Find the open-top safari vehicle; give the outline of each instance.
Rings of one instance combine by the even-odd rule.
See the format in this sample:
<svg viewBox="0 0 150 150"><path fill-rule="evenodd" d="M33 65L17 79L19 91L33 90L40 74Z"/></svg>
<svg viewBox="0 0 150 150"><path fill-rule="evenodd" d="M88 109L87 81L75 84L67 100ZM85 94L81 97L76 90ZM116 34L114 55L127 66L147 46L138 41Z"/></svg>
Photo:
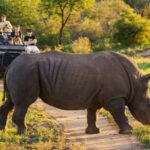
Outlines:
<svg viewBox="0 0 150 150"><path fill-rule="evenodd" d="M25 51L26 46L18 45L0 45L0 74L3 74L4 73L6 69L13 60L23 52Z"/></svg>

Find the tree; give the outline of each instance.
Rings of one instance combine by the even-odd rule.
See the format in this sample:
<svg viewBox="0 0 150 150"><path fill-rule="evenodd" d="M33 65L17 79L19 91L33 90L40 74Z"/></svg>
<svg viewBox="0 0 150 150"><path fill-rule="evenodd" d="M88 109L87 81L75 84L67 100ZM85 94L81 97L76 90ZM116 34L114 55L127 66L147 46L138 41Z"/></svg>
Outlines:
<svg viewBox="0 0 150 150"><path fill-rule="evenodd" d="M143 13L146 18L150 19L150 3L146 5L144 9L144 13Z"/></svg>
<svg viewBox="0 0 150 150"><path fill-rule="evenodd" d="M150 1L148 0L123 0L133 8L135 9L135 11L143 16L144 16L145 12L145 8L150 4Z"/></svg>
<svg viewBox="0 0 150 150"><path fill-rule="evenodd" d="M37 27L38 21L38 9L40 1L41 0L32 1L34 0L25 0L27 1L21 0L4 0L3 6L5 10L5 11L2 12L7 15L9 19L12 23L14 25L18 24L20 25L24 28L31 28L35 29Z"/></svg>
<svg viewBox="0 0 150 150"><path fill-rule="evenodd" d="M146 45L150 45L150 21L146 19L141 17L141 15L134 13L133 10L128 10L126 13L122 14L122 15L118 21L114 24L114 28L115 30L113 36L113 37L115 41L120 43L124 45L132 45L130 44L138 45L136 44L144 46Z"/></svg>
<svg viewBox="0 0 150 150"><path fill-rule="evenodd" d="M6 13L6 1L5 0L1 0L0 5L0 14L4 14L5 11Z"/></svg>
<svg viewBox="0 0 150 150"><path fill-rule="evenodd" d="M62 0L43 0L41 4L41 8L43 8L43 12L45 16L46 13L47 15L46 21L47 20L51 17L51 15L57 14L60 18L61 21L60 26L58 38L58 44L62 44L63 31L64 31L65 26L70 18L72 14L73 11L76 10L77 10L89 7L90 6L94 3L94 0L64 0L66 1Z"/></svg>
<svg viewBox="0 0 150 150"><path fill-rule="evenodd" d="M88 38L92 44L92 48L94 51L98 51L106 49L110 49L113 44L111 41L111 36L114 30L113 28L113 24L120 18L120 14L121 14L131 8L125 2L121 0L113 1L115 0L102 0L97 2L96 2L94 6L89 9L83 9L85 10L81 11L81 14L79 18L76 22L75 24L69 26L70 28L71 35L71 39L74 40L78 39L80 37L88 37Z"/></svg>

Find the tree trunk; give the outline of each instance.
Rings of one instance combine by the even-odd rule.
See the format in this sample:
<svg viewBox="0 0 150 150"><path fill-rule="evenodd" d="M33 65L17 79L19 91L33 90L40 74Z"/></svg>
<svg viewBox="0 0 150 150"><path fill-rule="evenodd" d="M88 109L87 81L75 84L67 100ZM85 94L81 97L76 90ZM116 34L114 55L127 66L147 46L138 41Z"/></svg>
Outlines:
<svg viewBox="0 0 150 150"><path fill-rule="evenodd" d="M62 23L59 33L58 40L58 44L61 45L62 43L63 34L64 26L66 26Z"/></svg>
<svg viewBox="0 0 150 150"><path fill-rule="evenodd" d="M61 26L59 31L58 40L58 44L61 45L62 43L63 34L64 28L67 22L71 15L72 11L72 7L71 6L70 11L67 17L66 18L64 17L65 9L64 7L63 10L60 6L61 14Z"/></svg>

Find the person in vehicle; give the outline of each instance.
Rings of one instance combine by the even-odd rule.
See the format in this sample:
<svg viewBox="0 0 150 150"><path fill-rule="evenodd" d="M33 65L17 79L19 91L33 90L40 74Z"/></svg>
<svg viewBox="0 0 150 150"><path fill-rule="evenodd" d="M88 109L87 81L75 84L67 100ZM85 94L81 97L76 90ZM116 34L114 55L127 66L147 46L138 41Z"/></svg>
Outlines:
<svg viewBox="0 0 150 150"><path fill-rule="evenodd" d="M28 29L27 31L27 35L25 36L24 41L25 45L36 45L37 44L37 40L33 34L33 33L32 29Z"/></svg>
<svg viewBox="0 0 150 150"><path fill-rule="evenodd" d="M37 40L35 36L34 37L32 29L28 29L27 32L27 34L24 39L24 44L27 45L26 52L29 53L39 53L40 52L37 46L36 47L37 41Z"/></svg>
<svg viewBox="0 0 150 150"><path fill-rule="evenodd" d="M17 36L17 33L15 33L15 37L13 38L14 42L14 45L23 45L22 39L19 37L19 32Z"/></svg>
<svg viewBox="0 0 150 150"><path fill-rule="evenodd" d="M16 25L14 28L14 29L11 34L11 37L15 37L17 34L17 37L19 33L19 36L22 40L23 36L21 30L21 29L20 25Z"/></svg>
<svg viewBox="0 0 150 150"><path fill-rule="evenodd" d="M8 19L7 18L6 15L2 15L1 17L0 28L4 29L3 30L3 32L7 33L8 35L11 34L13 26L12 28L12 26L10 22L6 20Z"/></svg>
<svg viewBox="0 0 150 150"><path fill-rule="evenodd" d="M3 29L1 27L0 30L0 45L6 44L7 42L6 43L6 38L3 33Z"/></svg>
<svg viewBox="0 0 150 150"><path fill-rule="evenodd" d="M23 45L22 39L22 35L21 30L19 25L15 26L15 27L11 35L12 38L13 36L14 41L14 45Z"/></svg>
<svg viewBox="0 0 150 150"><path fill-rule="evenodd" d="M14 45L14 41L12 37L9 37L7 40L7 44L10 45Z"/></svg>

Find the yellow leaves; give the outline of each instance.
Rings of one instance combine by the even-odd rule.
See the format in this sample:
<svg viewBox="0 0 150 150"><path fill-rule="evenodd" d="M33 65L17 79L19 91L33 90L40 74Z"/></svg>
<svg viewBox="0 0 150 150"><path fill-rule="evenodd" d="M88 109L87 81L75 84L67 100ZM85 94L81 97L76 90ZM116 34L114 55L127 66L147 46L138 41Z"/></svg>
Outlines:
<svg viewBox="0 0 150 150"><path fill-rule="evenodd" d="M120 16L120 19L116 22L114 26L116 30L116 32L114 32L114 36L116 41L121 43L122 44L126 44L131 45L135 44L143 46L148 45L150 45L150 38L149 34L150 30L150 21L133 12L133 11L134 10L130 9L126 11Z"/></svg>
<svg viewBox="0 0 150 150"><path fill-rule="evenodd" d="M92 52L91 51L91 44L88 38L86 37L80 37L80 38L73 42L73 44L71 46L73 52L75 53L84 54Z"/></svg>

